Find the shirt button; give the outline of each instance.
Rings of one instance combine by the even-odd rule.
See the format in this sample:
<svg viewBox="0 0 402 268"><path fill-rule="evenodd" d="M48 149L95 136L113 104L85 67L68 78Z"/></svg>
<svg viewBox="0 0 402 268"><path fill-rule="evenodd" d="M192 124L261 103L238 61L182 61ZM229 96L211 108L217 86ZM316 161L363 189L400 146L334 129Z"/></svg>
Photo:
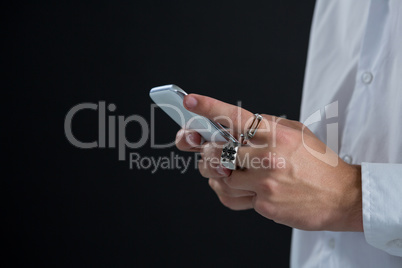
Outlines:
<svg viewBox="0 0 402 268"><path fill-rule="evenodd" d="M329 239L328 244L329 248L334 249L335 247L335 240L336 239L333 238Z"/></svg>
<svg viewBox="0 0 402 268"><path fill-rule="evenodd" d="M366 84L370 84L372 82L373 78L373 76L371 72L364 72L362 75L362 82Z"/></svg>
<svg viewBox="0 0 402 268"><path fill-rule="evenodd" d="M346 155L342 158L347 164L351 164L352 162L352 157L348 155Z"/></svg>

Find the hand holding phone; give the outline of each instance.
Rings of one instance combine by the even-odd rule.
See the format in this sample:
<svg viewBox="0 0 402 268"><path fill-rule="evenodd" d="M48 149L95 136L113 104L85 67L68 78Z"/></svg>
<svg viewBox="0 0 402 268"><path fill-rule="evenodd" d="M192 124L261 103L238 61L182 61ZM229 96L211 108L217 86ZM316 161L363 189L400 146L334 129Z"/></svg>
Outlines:
<svg viewBox="0 0 402 268"><path fill-rule="evenodd" d="M223 126L209 119L191 112L186 109L183 104L183 100L187 93L179 87L175 85L165 85L163 86L155 87L151 89L150 94L151 99L178 124L183 128L195 130L207 141L222 142L226 142L230 140L234 142L238 140L232 136Z"/></svg>

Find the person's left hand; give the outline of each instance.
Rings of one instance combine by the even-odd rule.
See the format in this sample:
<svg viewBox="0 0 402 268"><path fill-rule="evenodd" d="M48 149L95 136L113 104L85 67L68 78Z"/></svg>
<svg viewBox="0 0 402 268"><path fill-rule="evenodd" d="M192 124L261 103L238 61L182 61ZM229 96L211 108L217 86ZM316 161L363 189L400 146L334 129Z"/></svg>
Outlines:
<svg viewBox="0 0 402 268"><path fill-rule="evenodd" d="M262 115L264 118L255 136L249 141L247 146L241 146L238 152L237 161L239 168L233 171L223 168L210 159L220 159L221 150L212 143L207 143L203 145L201 150L203 157L199 164L200 173L205 177L210 178L209 183L211 187L218 195L222 203L232 209L242 209L253 208L263 216L276 222L300 229L307 230L362 231L362 215L361 170L360 166L350 165L343 161L321 141L306 127L302 123L268 115ZM185 107L190 111L225 125L231 125L236 136L240 133L245 133L254 117L252 113L244 109L205 96L190 94L185 97L184 102ZM189 150L195 146L180 138L177 142L178 149ZM187 131L181 131L183 137L191 133L193 139L198 133ZM311 149L319 153L320 158L310 153ZM326 164L334 160L336 160L336 165Z"/></svg>

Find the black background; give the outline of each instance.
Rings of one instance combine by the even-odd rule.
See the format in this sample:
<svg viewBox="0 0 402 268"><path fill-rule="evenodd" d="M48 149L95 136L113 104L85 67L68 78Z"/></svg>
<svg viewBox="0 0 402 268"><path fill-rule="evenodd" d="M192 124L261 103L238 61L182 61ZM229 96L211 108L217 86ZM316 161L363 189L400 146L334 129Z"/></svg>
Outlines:
<svg viewBox="0 0 402 268"><path fill-rule="evenodd" d="M205 179L194 169L194 162L184 175L178 170L160 170L153 174L148 170L130 169L128 161L118 161L117 148L79 149L70 144L64 134L64 119L69 109L82 102L116 104L116 111L107 115L139 115L150 120L149 88L174 82L188 92L211 96L233 104L240 100L249 111L278 115L286 114L289 119L298 119L310 27L314 5L312 1L219 1L211 2L189 1L79 1L64 3L57 1L47 3L39 1L2 3L3 69L3 103L2 152L7 160L3 162L2 188L5 192L3 206L3 235L6 248L2 259L15 265L65 267L127 267L156 264L192 267L201 266L249 266L288 267L291 229L264 218L253 211L234 212L221 205ZM79 112L73 122L73 133L82 141L96 141L98 134L97 112L88 110ZM179 127L158 109L155 129L157 142L173 141ZM194 158L194 154L180 152L175 148L152 150L149 142L139 150L127 149L147 157L168 156L172 153ZM138 123L127 125L127 138L133 142L142 135Z"/></svg>

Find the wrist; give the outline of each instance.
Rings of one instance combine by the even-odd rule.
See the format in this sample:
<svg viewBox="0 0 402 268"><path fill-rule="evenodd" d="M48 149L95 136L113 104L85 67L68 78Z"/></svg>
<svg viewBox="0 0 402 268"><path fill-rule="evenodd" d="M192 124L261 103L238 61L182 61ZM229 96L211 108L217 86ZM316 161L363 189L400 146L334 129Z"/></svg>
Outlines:
<svg viewBox="0 0 402 268"><path fill-rule="evenodd" d="M342 231L363 232L362 200L361 174L361 165L349 165L350 172L349 170L346 180L350 183L347 183L348 187L344 192L343 198L344 202L343 212L345 217L342 226Z"/></svg>

